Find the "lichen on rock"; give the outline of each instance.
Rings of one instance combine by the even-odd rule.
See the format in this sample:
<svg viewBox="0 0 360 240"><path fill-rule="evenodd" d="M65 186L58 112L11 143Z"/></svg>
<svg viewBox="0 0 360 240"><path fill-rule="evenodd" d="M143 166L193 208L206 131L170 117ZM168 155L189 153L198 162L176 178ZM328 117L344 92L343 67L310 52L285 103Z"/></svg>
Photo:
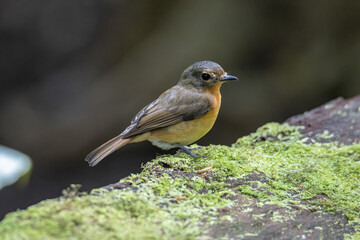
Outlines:
<svg viewBox="0 0 360 240"><path fill-rule="evenodd" d="M231 147L211 145L195 151L205 157L195 159L181 153L174 155L162 155L144 165L141 173L132 175L104 188L95 189L89 193L79 193L76 188L65 192L64 196L54 199L44 201L25 210L8 214L0 224L0 239L189 239L254 238L261 239L283 237L296 238L305 237L315 239L328 236L349 238L359 236L360 202L360 144L342 145L335 142L325 143L309 142L299 131L302 127L291 126L287 124L269 123L260 128L254 133L239 139ZM210 171L203 174L196 174L197 170L208 166L211 162L214 166Z"/></svg>

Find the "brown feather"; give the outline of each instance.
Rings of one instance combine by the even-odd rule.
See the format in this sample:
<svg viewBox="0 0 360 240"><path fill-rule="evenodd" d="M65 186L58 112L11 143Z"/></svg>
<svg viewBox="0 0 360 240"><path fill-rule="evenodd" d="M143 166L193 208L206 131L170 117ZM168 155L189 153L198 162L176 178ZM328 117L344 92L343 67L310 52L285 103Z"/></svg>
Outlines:
<svg viewBox="0 0 360 240"><path fill-rule="evenodd" d="M153 130L165 128L181 122L195 119L205 115L210 110L212 102L208 94L201 93L195 94L192 92L177 85L165 92L157 99L141 110L133 119L130 126L121 134L105 143L90 153L85 159L89 164L90 166L94 166L107 156L121 147L133 141L132 138Z"/></svg>
<svg viewBox="0 0 360 240"><path fill-rule="evenodd" d="M124 139L119 136L116 137L103 144L94 150L89 154L87 156L84 161L87 161L90 166L94 166L97 164L104 158L121 147L125 145L130 142L131 139Z"/></svg>
<svg viewBox="0 0 360 240"><path fill-rule="evenodd" d="M177 85L163 93L160 97L141 110L132 121L130 126L122 133L119 135L126 139L152 130L164 128L181 122L196 119L206 114L210 110L212 103L212 96L203 92L198 92L195 94L193 89L189 90L181 86Z"/></svg>

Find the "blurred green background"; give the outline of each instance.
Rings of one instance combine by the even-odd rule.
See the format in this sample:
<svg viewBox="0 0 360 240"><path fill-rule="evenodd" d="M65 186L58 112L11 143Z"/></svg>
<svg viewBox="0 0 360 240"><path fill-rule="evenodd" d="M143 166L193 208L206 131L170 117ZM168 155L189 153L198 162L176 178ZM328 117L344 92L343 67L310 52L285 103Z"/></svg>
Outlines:
<svg viewBox="0 0 360 240"><path fill-rule="evenodd" d="M223 102L219 117L212 131L197 143L201 145L214 144L231 144L238 138L253 131L264 123L271 121L283 121L290 116L304 112L339 96L350 97L360 93L360 0L340 1L173 1L87 0L72 1L62 0L2 0L0 7L0 144L22 151L33 159L33 169L27 184L13 185L0 190L0 219L8 212L37 202L43 199L57 196L71 183L81 183L84 190L113 183L132 172L140 172L140 165L164 152L146 143L130 145L113 154L94 168L88 167L83 158L94 148L123 131L138 111L168 88L176 84L182 72L186 67L199 60L210 60L219 63L227 72L240 78L240 82L232 82L222 86Z"/></svg>

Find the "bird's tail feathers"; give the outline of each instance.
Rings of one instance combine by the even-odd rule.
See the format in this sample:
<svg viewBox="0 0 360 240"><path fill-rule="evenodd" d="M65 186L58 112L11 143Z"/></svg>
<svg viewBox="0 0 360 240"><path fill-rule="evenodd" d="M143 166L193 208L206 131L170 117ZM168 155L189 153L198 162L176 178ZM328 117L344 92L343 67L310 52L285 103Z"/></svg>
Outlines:
<svg viewBox="0 0 360 240"><path fill-rule="evenodd" d="M101 160L107 156L123 146L129 143L131 139L130 138L124 139L119 136L116 137L103 144L94 150L89 154L86 156L85 160L92 167L99 163Z"/></svg>

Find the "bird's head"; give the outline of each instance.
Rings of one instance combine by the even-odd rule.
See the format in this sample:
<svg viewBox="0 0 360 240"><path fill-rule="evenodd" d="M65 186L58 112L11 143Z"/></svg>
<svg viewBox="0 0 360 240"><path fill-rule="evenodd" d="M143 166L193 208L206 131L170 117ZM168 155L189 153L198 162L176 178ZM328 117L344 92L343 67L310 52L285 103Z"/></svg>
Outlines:
<svg viewBox="0 0 360 240"><path fill-rule="evenodd" d="M186 87L194 87L198 89L205 89L210 88L217 84L220 84L226 81L237 80L239 79L234 76L228 75L219 64L211 61L201 61L193 64L186 69L182 74L180 79L179 84Z"/></svg>

